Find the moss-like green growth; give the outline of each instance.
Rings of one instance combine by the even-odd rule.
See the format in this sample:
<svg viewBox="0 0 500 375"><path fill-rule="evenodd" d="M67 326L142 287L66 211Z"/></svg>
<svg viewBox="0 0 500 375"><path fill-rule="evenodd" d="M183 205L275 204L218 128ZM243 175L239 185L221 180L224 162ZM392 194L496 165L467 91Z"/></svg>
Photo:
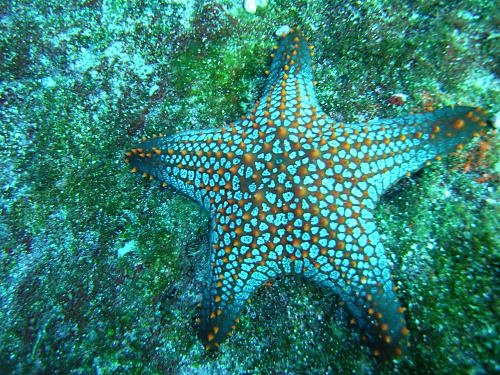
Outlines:
<svg viewBox="0 0 500 375"><path fill-rule="evenodd" d="M413 366L438 372L482 371L489 372L495 368L496 362L491 356L496 333L495 324L495 302L493 297L499 291L495 285L495 268L500 260L497 248L498 237L495 229L498 224L496 209L488 197L492 184L474 182L475 173L466 174L462 171L449 172L450 165L462 168L457 159L447 158L443 163L435 164L419 173L415 181L407 179L379 204L378 217L381 226L387 237L385 244L395 254L396 274L402 291L403 299L408 308L407 314L409 327L412 332L410 358L403 361L403 368L409 371Z"/></svg>
<svg viewBox="0 0 500 375"><path fill-rule="evenodd" d="M231 40L227 37L221 40L208 43L198 40L192 41L173 56L169 74L173 77L172 85L177 101L177 106L181 102L185 105L176 112L177 119L172 119L174 125L182 124L184 128L195 125L186 123L195 110L199 117L209 120L205 126L215 127L237 118L251 107L254 97L241 98L241 93L250 93L252 81L247 78L264 77L263 67L266 63L266 59L256 53L256 43L240 38Z"/></svg>

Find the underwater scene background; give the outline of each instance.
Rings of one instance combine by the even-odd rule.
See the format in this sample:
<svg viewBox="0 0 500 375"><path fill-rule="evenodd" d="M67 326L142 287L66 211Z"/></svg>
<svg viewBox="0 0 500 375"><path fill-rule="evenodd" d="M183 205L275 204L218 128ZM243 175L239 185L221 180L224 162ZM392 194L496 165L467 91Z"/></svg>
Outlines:
<svg viewBox="0 0 500 375"><path fill-rule="evenodd" d="M298 26L313 45L317 100L332 119L348 123L403 116L410 112L425 112L455 104L478 106L490 112L492 126L496 127L499 98L498 66L499 58L498 23L494 1L248 1L12 1L0 3L0 207L0 369L4 373L314 373L498 373L498 303L498 140L494 129L466 144L462 151L442 158L398 182L379 200L375 214L409 333L404 355L387 361L375 356L340 298L298 277L278 278L258 289L246 304L235 332L216 352L207 352L197 334L196 323L210 265L210 224L207 213L182 194L131 173L123 154L140 143L143 136L222 127L248 113L265 88L277 31L284 25Z"/></svg>

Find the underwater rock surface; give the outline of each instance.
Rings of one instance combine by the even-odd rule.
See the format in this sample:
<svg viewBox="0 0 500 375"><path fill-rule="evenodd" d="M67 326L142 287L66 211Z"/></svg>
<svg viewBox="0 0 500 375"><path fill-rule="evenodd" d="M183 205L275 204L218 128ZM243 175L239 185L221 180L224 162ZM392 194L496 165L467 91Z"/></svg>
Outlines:
<svg viewBox="0 0 500 375"><path fill-rule="evenodd" d="M381 199L375 214L411 334L405 355L398 361L382 362L373 357L369 348L360 344L360 332L350 325L350 316L338 299L296 278L279 279L259 289L246 307L238 328L217 355L207 355L197 336L194 322L209 261L208 216L181 195L147 181L139 184L123 165L122 154L147 134L218 128L249 110L263 88L275 29L282 25L299 25L316 48L315 62L319 104L338 121L359 122L454 104L477 105L496 113L498 109L498 84L495 72L494 4L486 1L462 1L452 5L418 2L397 5L381 0L343 3L269 1L265 10L247 14L240 1L181 1L150 4L116 1L82 1L72 5L55 1L1 4L0 117L1 172L0 262L0 368L7 373L44 372L131 372L336 373L349 370L356 373L497 371L498 289L495 274L498 263L497 164L497 136L491 132L458 154L435 162L415 175L404 179ZM401 105L389 99L400 94L407 95Z"/></svg>

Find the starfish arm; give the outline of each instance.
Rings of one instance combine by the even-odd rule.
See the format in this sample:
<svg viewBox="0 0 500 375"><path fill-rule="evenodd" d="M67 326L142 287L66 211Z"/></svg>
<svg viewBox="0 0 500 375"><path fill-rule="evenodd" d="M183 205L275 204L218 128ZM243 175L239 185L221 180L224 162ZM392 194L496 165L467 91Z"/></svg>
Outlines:
<svg viewBox="0 0 500 375"><path fill-rule="evenodd" d="M212 271L211 282L204 294L200 315L199 337L207 350L212 350L217 349L226 338L231 335L236 326L239 321L239 317L246 302L250 298L251 294L267 280L266 275L255 271L255 266L247 266L243 267L249 271L241 270L230 276L215 267ZM247 275L246 279L242 278Z"/></svg>
<svg viewBox="0 0 500 375"><path fill-rule="evenodd" d="M313 85L314 80L310 47L307 39L298 28L286 34L283 34L278 44L274 47L273 60L269 71L269 75L262 102L268 98L278 98L281 96L282 82L287 80L287 86L292 86L290 83L301 85L298 94L308 101L312 105L318 106Z"/></svg>
<svg viewBox="0 0 500 375"><path fill-rule="evenodd" d="M266 234L262 236L252 228L252 221L242 222L240 218L244 215L237 203L222 205L213 218L213 227L211 241L213 248L211 255L211 261L212 265L210 281L204 296L200 317L199 336L207 350L217 349L220 343L225 340L227 336L232 334L245 303L255 290L267 281L281 274L282 270L272 255L268 260L270 243L265 243Z"/></svg>
<svg viewBox="0 0 500 375"><path fill-rule="evenodd" d="M378 196L402 177L419 169L430 160L458 149L462 148L464 143L481 133L487 122L487 113L479 108L474 108L462 106L448 107L432 112L413 115L387 120L375 120L368 124L369 134L363 137L362 142L358 143L365 152L360 165L361 169L369 178L368 183L376 188Z"/></svg>
<svg viewBox="0 0 500 375"><path fill-rule="evenodd" d="M303 273L307 277L331 290L335 294L339 295L346 305L360 327L363 335L374 348L376 354L389 358L402 353L407 332L403 311L396 295L390 272L390 266L385 254L383 245L380 241L380 236L376 228L371 211L367 210L357 219L351 218L343 224L336 227L337 236L329 241L328 248L308 252L307 270ZM348 238L350 242L346 243L342 239Z"/></svg>
<svg viewBox="0 0 500 375"><path fill-rule="evenodd" d="M298 28L283 34L275 47L272 55L273 59L270 69L264 93L251 112L250 117L264 117L265 121L259 122L263 125L274 125L280 122L287 127L295 118L298 124L306 123L320 117L324 114L320 107L315 94L313 69L311 57L312 53L312 48L309 44L307 39Z"/></svg>
<svg viewBox="0 0 500 375"><path fill-rule="evenodd" d="M395 286L391 280L385 280L383 286L375 275L374 279L368 281L366 285L353 285L354 294L345 297L346 305L358 324L362 331L362 337L373 348L375 356L380 356L384 358L391 358L402 354L407 344L407 336L409 331L406 327L405 319L403 314L404 310L401 306L395 291Z"/></svg>
<svg viewBox="0 0 500 375"><path fill-rule="evenodd" d="M237 146L239 135L233 136L237 131L233 123L224 128L195 131L189 131L170 136L160 136L145 140L136 147L126 154L126 161L132 166L132 172L140 172L146 178L155 179L178 190L198 202L210 211L220 203L226 188L232 185L231 167L240 162L239 156L243 153Z"/></svg>

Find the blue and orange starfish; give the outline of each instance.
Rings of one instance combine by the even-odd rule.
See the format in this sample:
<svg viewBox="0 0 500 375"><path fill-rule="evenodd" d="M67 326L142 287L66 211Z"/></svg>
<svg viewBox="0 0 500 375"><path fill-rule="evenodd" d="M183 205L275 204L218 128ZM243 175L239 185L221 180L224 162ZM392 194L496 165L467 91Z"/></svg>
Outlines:
<svg viewBox="0 0 500 375"><path fill-rule="evenodd" d="M402 177L418 169L429 160L455 149L480 132L486 124L486 111L462 106L444 108L435 112L355 124L337 123L321 110L315 96L310 48L306 39L299 30L291 30L283 35L276 49L264 94L248 115L224 128L185 132L171 136L159 136L146 140L128 153L126 158L133 170L172 186L197 201L208 210L212 221L211 240L211 281L202 304L200 328L200 336L207 349L215 349L233 331L245 302L257 288L267 281L281 275L298 274L331 290L342 298L378 354L388 357L401 354L407 333L402 308L396 296L388 262L372 212L380 196Z"/></svg>

